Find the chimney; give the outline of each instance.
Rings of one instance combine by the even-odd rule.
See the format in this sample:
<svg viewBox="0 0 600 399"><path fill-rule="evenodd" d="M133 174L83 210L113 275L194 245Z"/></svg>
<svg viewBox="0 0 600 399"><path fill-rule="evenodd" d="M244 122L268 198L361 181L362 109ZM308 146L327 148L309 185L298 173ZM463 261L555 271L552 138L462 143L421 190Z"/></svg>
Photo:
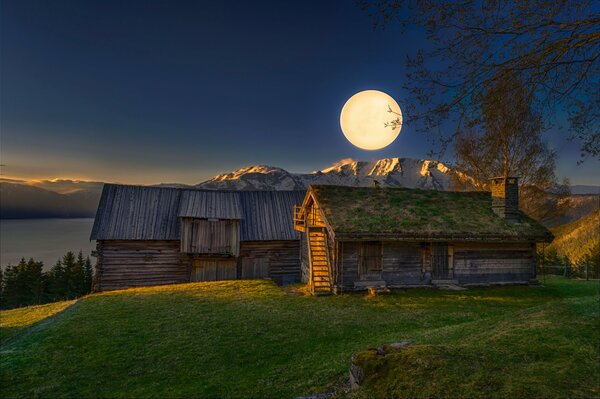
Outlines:
<svg viewBox="0 0 600 399"><path fill-rule="evenodd" d="M520 218L518 197L519 193L517 177L496 177L491 179L492 210L507 222L511 224L518 223Z"/></svg>

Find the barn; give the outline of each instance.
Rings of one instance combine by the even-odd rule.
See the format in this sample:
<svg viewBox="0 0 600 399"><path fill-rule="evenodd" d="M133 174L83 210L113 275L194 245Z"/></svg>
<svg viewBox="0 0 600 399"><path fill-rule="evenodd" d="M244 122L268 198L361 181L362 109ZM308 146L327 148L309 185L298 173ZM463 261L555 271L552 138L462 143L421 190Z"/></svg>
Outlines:
<svg viewBox="0 0 600 399"><path fill-rule="evenodd" d="M90 239L97 241L96 257L95 290L101 291L143 286L189 282L234 279L270 278L281 285L300 280L300 233L294 230L293 217L294 205L300 203L304 197L305 191L214 191L177 188L106 184L103 190Z"/></svg>
<svg viewBox="0 0 600 399"><path fill-rule="evenodd" d="M313 294L328 294L338 292L385 288L442 285L525 284L536 280L536 243L551 241L553 237L547 229L520 211L518 204L518 179L513 177L500 177L491 180L492 192L457 192L396 188L364 188L321 185L310 187L301 205L295 208L294 221L296 230L302 233L302 281L309 283Z"/></svg>

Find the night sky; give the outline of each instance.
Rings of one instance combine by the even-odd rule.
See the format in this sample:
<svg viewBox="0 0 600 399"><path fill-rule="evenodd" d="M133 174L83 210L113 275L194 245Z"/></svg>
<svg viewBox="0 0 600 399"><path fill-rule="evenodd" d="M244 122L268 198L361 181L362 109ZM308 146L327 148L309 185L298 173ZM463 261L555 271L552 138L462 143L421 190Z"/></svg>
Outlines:
<svg viewBox="0 0 600 399"><path fill-rule="evenodd" d="M1 4L1 139L2 177L23 178L73 178L130 183L182 182L196 184L219 173L254 164L277 165L291 171L305 172L323 168L344 157L366 160L395 156L425 158L431 146L424 135L405 126L398 140L381 151L362 151L346 141L339 127L339 113L345 101L356 92L367 89L387 91L402 107L405 56L426 44L420 31L402 34L397 26L375 31L368 16L351 1L189 1L49 1L3 0ZM566 129L566 123L549 133L550 146L560 149L558 175L570 177L574 184L598 184L598 161L590 160L578 167L578 143L565 143L560 129Z"/></svg>

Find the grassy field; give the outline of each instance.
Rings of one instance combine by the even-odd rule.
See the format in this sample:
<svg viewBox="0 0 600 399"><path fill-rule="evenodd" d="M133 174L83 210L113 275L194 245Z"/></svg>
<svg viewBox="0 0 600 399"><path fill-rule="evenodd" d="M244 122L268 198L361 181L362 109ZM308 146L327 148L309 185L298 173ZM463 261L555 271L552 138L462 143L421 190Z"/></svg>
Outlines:
<svg viewBox="0 0 600 399"><path fill-rule="evenodd" d="M386 296L372 297L354 294L315 298L290 294L266 281L236 281L190 284L113 292L89 296L52 319L41 320L40 313L26 310L1 312L2 329L12 329L1 350L1 397L216 397L288 398L326 390L347 378L350 356L360 352L359 360L369 375L362 390L348 394L353 397L474 397L587 398L600 396L600 299L597 282L573 281L549 278L544 288L520 287L487 288L453 292L425 289L398 291ZM403 352L378 357L366 349L402 339L417 344ZM340 390L338 396L348 395Z"/></svg>

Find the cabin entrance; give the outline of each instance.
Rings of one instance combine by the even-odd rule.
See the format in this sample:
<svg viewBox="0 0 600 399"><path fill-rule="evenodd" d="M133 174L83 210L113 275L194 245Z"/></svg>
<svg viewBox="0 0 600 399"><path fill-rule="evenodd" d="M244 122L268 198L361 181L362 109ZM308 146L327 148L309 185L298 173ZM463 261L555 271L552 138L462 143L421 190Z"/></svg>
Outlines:
<svg viewBox="0 0 600 399"><path fill-rule="evenodd" d="M381 280L382 266L382 242L362 242L359 247L359 280Z"/></svg>
<svg viewBox="0 0 600 399"><path fill-rule="evenodd" d="M449 260L448 245L445 243L433 243L432 246L432 250L431 254L432 260L432 275L433 279L438 280L450 279Z"/></svg>

